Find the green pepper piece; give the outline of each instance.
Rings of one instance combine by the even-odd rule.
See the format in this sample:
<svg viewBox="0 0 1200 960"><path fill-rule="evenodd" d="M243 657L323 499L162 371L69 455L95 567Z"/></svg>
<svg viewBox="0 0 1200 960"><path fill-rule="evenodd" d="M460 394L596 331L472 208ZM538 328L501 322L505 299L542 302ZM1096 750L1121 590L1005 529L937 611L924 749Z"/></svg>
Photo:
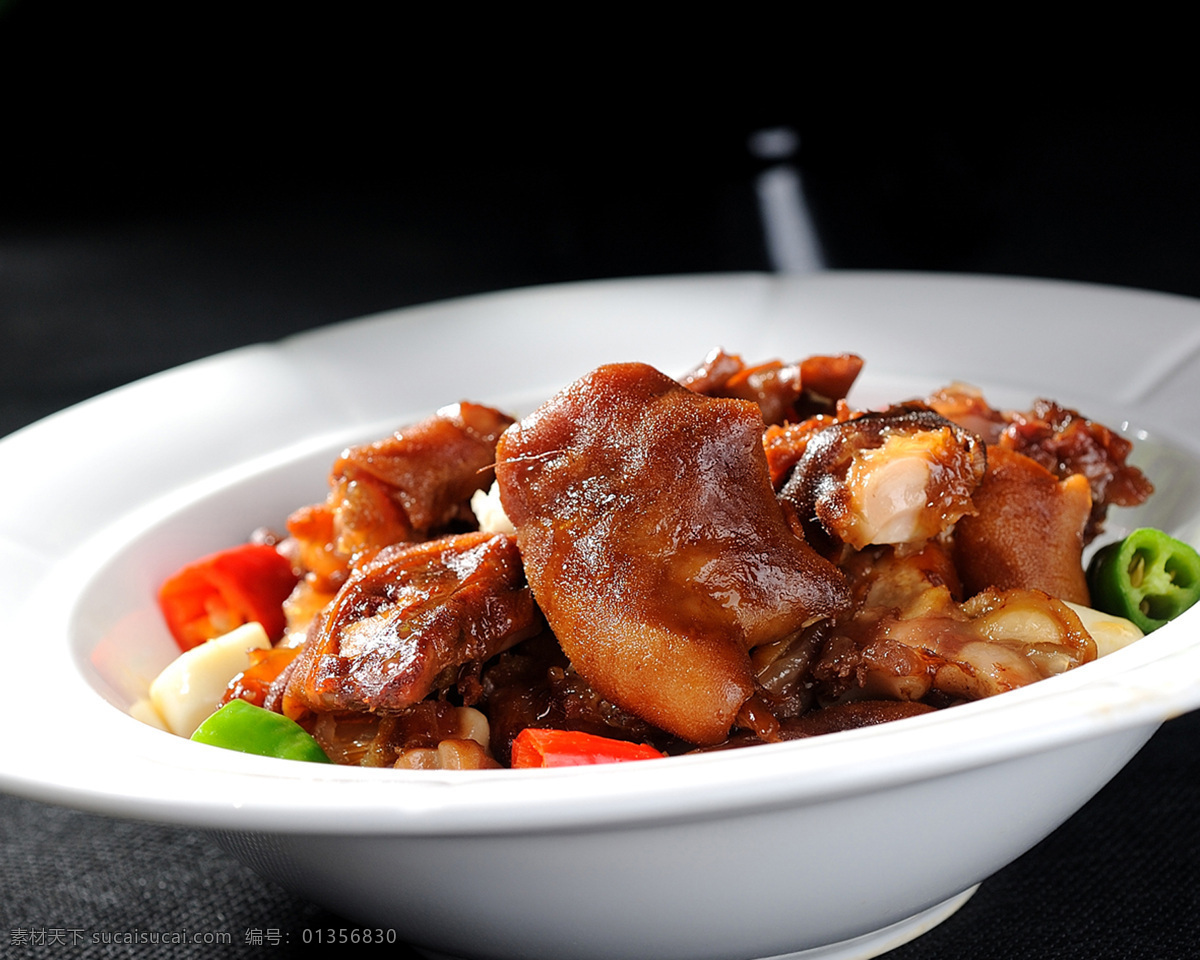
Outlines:
<svg viewBox="0 0 1200 960"><path fill-rule="evenodd" d="M314 762L331 763L330 759L319 745L299 724L287 717L259 707L240 699L233 699L207 718L195 731L190 740L237 751L271 757Z"/></svg>
<svg viewBox="0 0 1200 960"><path fill-rule="evenodd" d="M1089 566L1087 577L1093 606L1104 612L1125 617L1133 622L1145 633L1152 632L1200 600L1200 554L1189 545L1153 528L1142 528L1134 531L1122 541L1108 545L1097 552Z"/></svg>

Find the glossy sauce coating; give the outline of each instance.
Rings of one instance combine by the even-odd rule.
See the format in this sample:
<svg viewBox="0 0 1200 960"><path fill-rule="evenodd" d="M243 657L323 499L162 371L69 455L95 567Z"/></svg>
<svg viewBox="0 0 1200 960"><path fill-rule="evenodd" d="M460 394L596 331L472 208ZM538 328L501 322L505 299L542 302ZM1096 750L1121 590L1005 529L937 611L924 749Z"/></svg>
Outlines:
<svg viewBox="0 0 1200 960"><path fill-rule="evenodd" d="M974 498L977 514L962 519L955 531L956 560L968 595L990 587L1039 589L1067 601L1088 605L1090 601L1082 560L1085 531L1092 513L1092 500L1086 476L1074 473L1060 481L1043 466L1024 455L996 445L989 452L988 470Z"/></svg>
<svg viewBox="0 0 1200 960"><path fill-rule="evenodd" d="M846 567L855 600L854 612L821 625L821 651L812 669L818 696L824 703L856 699L933 700L943 704L995 695L1096 659L1096 646L1075 614L1064 603L1039 590L988 588L959 603L955 573L941 547L932 543L917 553L881 548L858 554Z"/></svg>
<svg viewBox="0 0 1200 960"><path fill-rule="evenodd" d="M525 580L513 537L472 532L412 546L388 547L354 573L310 629L308 639L289 677L283 704L285 712L295 717L305 712L354 711L399 713L439 688L453 684L460 666L479 664L542 628Z"/></svg>
<svg viewBox="0 0 1200 960"><path fill-rule="evenodd" d="M427 539L433 532L469 517L468 500L473 492L490 486L496 440L513 419L489 406L465 402L443 407L436 414L378 441L347 448L332 466L329 479L330 490L325 502L300 509L289 518L289 530L295 540L310 586L317 591L337 590L352 568L388 545Z"/></svg>
<svg viewBox="0 0 1200 960"><path fill-rule="evenodd" d="M611 702L697 745L722 741L754 689L748 650L790 634L845 605L848 598L843 576L793 532L771 486L762 445L763 421L757 405L747 401L700 396L645 364L616 364L600 368L576 382L503 435L498 445L496 473L504 509L515 526L530 585L563 649L583 677Z"/></svg>
<svg viewBox="0 0 1200 960"><path fill-rule="evenodd" d="M795 506L813 545L845 544L855 549L881 543L918 543L947 531L964 515L974 511L970 497L983 476L987 460L984 447L977 437L921 405L910 405L869 413L825 426L806 441L804 451L779 495Z"/></svg>

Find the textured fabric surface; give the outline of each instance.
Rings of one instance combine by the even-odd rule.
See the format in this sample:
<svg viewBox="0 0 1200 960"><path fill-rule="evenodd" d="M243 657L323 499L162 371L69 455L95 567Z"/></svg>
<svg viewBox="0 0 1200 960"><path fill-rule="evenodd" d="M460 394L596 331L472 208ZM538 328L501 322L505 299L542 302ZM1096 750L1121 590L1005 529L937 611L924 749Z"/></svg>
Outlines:
<svg viewBox="0 0 1200 960"><path fill-rule="evenodd" d="M226 855L208 835L166 826L111 819L4 795L0 800L0 882L4 928L0 956L157 957L264 956L264 950L281 957L300 955L305 930L347 926L346 922L284 892Z"/></svg>

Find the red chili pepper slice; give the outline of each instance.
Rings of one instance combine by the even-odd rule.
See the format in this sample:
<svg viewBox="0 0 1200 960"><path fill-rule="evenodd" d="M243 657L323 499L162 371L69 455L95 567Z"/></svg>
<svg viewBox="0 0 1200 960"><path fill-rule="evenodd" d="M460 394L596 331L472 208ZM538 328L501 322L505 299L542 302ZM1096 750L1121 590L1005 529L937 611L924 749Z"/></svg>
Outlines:
<svg viewBox="0 0 1200 960"><path fill-rule="evenodd" d="M244 544L203 557L183 567L164 582L159 591L159 604L171 633L182 650L187 650L248 622L259 621L273 643L282 637L286 624L282 606L298 579L289 561L272 546L264 544Z"/></svg>
<svg viewBox="0 0 1200 960"><path fill-rule="evenodd" d="M596 764L661 758L665 755L649 745L607 738L577 731L526 728L514 739L511 752L511 767L516 768L555 767Z"/></svg>

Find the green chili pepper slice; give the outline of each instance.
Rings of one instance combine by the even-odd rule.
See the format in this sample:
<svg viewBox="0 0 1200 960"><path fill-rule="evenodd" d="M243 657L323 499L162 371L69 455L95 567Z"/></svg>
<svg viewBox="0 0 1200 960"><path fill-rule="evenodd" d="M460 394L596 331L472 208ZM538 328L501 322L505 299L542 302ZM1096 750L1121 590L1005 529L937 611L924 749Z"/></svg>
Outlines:
<svg viewBox="0 0 1200 960"><path fill-rule="evenodd" d="M1189 545L1153 528L1140 528L1121 541L1107 546L1097 552L1089 566L1087 577L1093 606L1104 612L1125 617L1133 622L1145 633L1152 632L1200 600L1200 554Z"/></svg>
<svg viewBox="0 0 1200 960"><path fill-rule="evenodd" d="M190 740L237 751L271 757L314 762L331 763L330 759L315 740L298 724L289 718L238 699L233 699L210 716L195 730Z"/></svg>

